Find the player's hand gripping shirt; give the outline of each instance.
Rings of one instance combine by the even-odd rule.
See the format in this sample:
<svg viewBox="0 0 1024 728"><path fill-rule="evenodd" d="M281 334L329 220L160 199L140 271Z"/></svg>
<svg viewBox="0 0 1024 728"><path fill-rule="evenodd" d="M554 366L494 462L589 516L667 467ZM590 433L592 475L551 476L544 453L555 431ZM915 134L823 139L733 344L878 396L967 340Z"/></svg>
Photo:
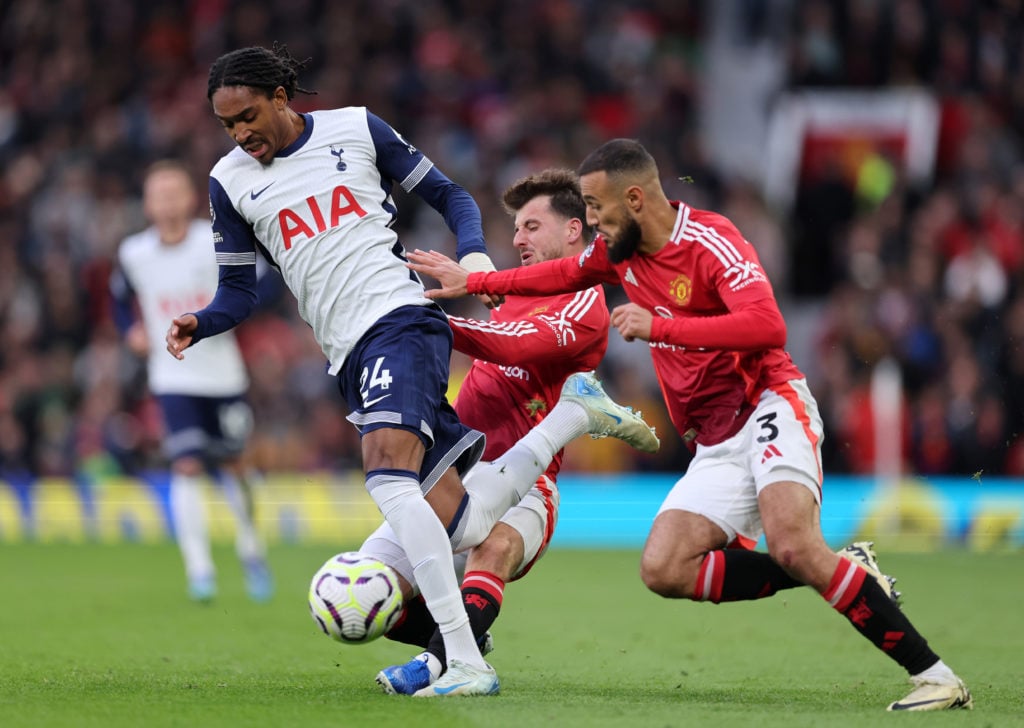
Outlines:
<svg viewBox="0 0 1024 728"><path fill-rule="evenodd" d="M606 351L609 317L602 287L593 287L573 293L542 297L509 296L501 306L493 310L489 321L450 317L454 338L454 348L476 358L462 384L454 406L464 424L487 434L487 443L483 458L492 461L512 446L557 404L562 386L569 374L595 369ZM563 457L560 450L545 473L554 481Z"/></svg>
<svg viewBox="0 0 1024 728"><path fill-rule="evenodd" d="M183 312L201 308L213 299L218 284L218 270L208 221L192 221L184 241L175 245L163 245L154 227L126 238L118 249L119 275L114 278L114 295L118 306L130 311L133 296L138 302L149 346L147 371L150 390L155 394L178 394L215 397L238 395L246 390L249 382L235 336L231 332L201 342L189 350L189 356L180 361L166 354L165 337L169 320Z"/></svg>
<svg viewBox="0 0 1024 728"><path fill-rule="evenodd" d="M395 130L361 106L303 114L306 128L295 142L277 153L272 163L264 166L237 148L223 157L210 173L210 195L217 260L220 265L220 283L214 303L196 314L199 319L198 340L232 327L248 315L254 305L256 248L281 271L284 281L297 299L300 314L310 326L330 364L330 373L337 374L353 345L381 316L404 305L428 305L421 281L405 267L404 251L393 228L397 210L390 194L395 181L407 192L415 192L441 213L457 238L459 258L471 252L485 252L479 210L469 194L446 178L424 155L405 141Z"/></svg>
<svg viewBox="0 0 1024 728"><path fill-rule="evenodd" d="M711 445L725 440L741 428L764 389L803 376L783 348L787 331L773 294L755 251L729 220L719 214L673 203L679 211L670 241L654 255L637 254L617 265L608 261L606 244L601 236L576 259L560 259L513 270L472 274L468 281L469 293L541 295L557 291L576 290L602 282L621 284L629 300L654 313L650 344L653 363L672 422L685 441Z"/></svg>

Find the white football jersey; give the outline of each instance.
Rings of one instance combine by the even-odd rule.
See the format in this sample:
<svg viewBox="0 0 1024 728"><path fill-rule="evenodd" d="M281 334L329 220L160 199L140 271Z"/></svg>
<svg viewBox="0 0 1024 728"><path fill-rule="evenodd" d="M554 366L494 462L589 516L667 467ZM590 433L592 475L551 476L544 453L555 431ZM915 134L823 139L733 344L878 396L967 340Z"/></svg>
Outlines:
<svg viewBox="0 0 1024 728"><path fill-rule="evenodd" d="M248 377L234 334L229 332L200 341L188 350L184 360L177 360L166 352L165 335L172 319L180 314L202 308L213 298L218 284L218 269L208 221L194 220L184 240L178 245L163 245L155 228L151 227L124 240L118 250L119 267L134 291L139 304L149 344L148 377L150 390L155 394L177 394L220 397L241 395L248 388Z"/></svg>
<svg viewBox="0 0 1024 728"><path fill-rule="evenodd" d="M218 264L231 275L230 266L253 266L257 248L281 271L284 281L297 299L299 313L310 326L330 364L329 372L336 374L356 342L380 317L404 305L429 305L421 281L405 266L404 251L392 226L397 212L390 192L395 181L408 193L427 177L428 181L417 193L432 192L437 180L452 184L435 171L432 162L388 126L361 106L305 113L306 129L295 142L277 153L271 164L262 165L237 147L214 166L210 176L211 209ZM477 223L461 225L468 239L459 241L460 250L484 249L478 209L472 204Z"/></svg>

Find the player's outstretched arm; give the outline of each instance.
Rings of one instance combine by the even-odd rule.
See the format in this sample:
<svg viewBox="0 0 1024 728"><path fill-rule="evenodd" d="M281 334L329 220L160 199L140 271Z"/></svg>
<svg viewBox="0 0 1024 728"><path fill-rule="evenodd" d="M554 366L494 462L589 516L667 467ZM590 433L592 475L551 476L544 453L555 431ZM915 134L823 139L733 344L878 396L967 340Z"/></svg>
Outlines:
<svg viewBox="0 0 1024 728"><path fill-rule="evenodd" d="M459 265L469 273L478 272L490 272L496 270L495 266L486 253L478 252L472 252L459 259ZM477 297L487 308L492 309L504 304L504 296L493 294L478 294Z"/></svg>
<svg viewBox="0 0 1024 728"><path fill-rule="evenodd" d="M181 361L184 357L184 350L191 345L194 333L198 325L198 319L194 314L188 313L173 319L165 338L168 352Z"/></svg>
<svg viewBox="0 0 1024 728"><path fill-rule="evenodd" d="M467 282L469 271L445 255L435 251L425 251L415 250L406 254L409 260L408 267L418 273L427 275L435 279L441 284L442 288L438 289L430 289L426 291L426 297L433 299L449 299L461 297L467 295Z"/></svg>

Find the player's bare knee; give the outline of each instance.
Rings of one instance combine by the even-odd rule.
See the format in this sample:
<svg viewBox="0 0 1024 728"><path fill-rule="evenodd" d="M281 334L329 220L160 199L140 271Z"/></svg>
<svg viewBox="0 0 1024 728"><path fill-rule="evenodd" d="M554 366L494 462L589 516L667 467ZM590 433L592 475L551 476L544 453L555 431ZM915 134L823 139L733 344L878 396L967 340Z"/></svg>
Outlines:
<svg viewBox="0 0 1024 728"><path fill-rule="evenodd" d="M773 545L771 541L768 542L768 551L773 560L790 575L800 578L808 568L812 553L810 547L799 539L791 539L783 538Z"/></svg>
<svg viewBox="0 0 1024 728"><path fill-rule="evenodd" d="M671 598L692 598L693 592L693 579L687 578L687 571L678 561L646 555L641 560L640 575L643 582L648 589L662 597Z"/></svg>
<svg viewBox="0 0 1024 728"><path fill-rule="evenodd" d="M669 580L665 578L665 571L652 566L645 562L641 562L640 575L645 586L651 591L661 596L667 597L671 596L670 591L672 586Z"/></svg>

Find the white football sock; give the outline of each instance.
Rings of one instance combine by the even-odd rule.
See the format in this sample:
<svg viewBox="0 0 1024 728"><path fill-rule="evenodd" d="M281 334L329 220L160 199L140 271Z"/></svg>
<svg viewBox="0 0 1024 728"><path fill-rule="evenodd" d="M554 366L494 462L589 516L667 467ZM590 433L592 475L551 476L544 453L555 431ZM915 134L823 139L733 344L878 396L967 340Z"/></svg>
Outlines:
<svg viewBox="0 0 1024 728"><path fill-rule="evenodd" d="M538 432L551 442L554 446L554 453L563 448L570 442L578 437L588 433L589 427L589 416L584 407L576 402L564 400L560 400L544 418L537 425L532 428L531 433Z"/></svg>
<svg viewBox="0 0 1024 728"><path fill-rule="evenodd" d="M183 559L187 577L190 581L199 578L212 578L215 574L215 569L211 554L206 515L206 508L201 478L172 473L170 483L170 509L178 543Z"/></svg>
<svg viewBox="0 0 1024 728"><path fill-rule="evenodd" d="M954 673L941 659L932 666L913 677L919 680L942 684L956 684L958 679Z"/></svg>
<svg viewBox="0 0 1024 728"><path fill-rule="evenodd" d="M444 527L422 496L419 482L412 472L390 470L369 472L366 487L394 532L413 565L415 580L430 612L443 634L448 661L456 658L483 669L485 664L472 633L459 585L455 575L451 545Z"/></svg>
<svg viewBox="0 0 1024 728"><path fill-rule="evenodd" d="M443 666L438 658L431 653L426 651L416 656L414 659L424 662L426 664L431 675L431 680L436 680L441 674Z"/></svg>
<svg viewBox="0 0 1024 728"><path fill-rule="evenodd" d="M458 553L479 544L486 538L494 524L508 509L521 501L548 467L555 454L573 439L587 432L589 424L588 415L582 407L574 402L559 402L546 417L508 450L492 462L480 462L465 475L464 485L469 496L469 502L451 537L452 549Z"/></svg>
<svg viewBox="0 0 1024 728"><path fill-rule="evenodd" d="M224 491L226 501L234 516L236 524L236 551L240 560L244 563L265 560L265 548L259 536L255 521L250 480L237 478L231 471L224 469L219 474L218 479Z"/></svg>

